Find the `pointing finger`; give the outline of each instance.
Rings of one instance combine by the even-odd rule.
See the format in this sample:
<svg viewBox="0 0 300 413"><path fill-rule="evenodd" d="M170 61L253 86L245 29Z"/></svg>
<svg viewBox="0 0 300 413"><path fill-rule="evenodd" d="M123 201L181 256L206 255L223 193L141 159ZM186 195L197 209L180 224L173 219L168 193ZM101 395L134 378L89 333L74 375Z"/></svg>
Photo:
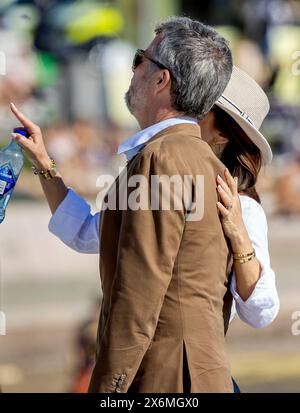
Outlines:
<svg viewBox="0 0 300 413"><path fill-rule="evenodd" d="M16 107L13 103L10 103L10 106L11 110L19 121L20 121L22 125L32 133L37 127L37 126L22 114Z"/></svg>

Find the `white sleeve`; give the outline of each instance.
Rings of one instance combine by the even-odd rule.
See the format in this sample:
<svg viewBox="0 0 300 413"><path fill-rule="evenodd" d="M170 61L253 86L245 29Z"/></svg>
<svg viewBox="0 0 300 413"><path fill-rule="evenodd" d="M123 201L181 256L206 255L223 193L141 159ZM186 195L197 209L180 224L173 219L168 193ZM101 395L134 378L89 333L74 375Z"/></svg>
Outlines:
<svg viewBox="0 0 300 413"><path fill-rule="evenodd" d="M99 224L100 214L99 212L94 215L91 212L91 207L84 199L69 188L67 195L60 204L51 218L48 227L49 231L59 238L64 243L71 248L78 252L84 253L95 254L99 254Z"/></svg>
<svg viewBox="0 0 300 413"><path fill-rule="evenodd" d="M267 234L268 230L266 217L262 208L257 202L250 198L245 196L240 197L244 222L250 238L256 253L256 256L261 265L261 272L260 277L250 297L244 302L237 292L236 277L234 273L233 275L230 288L235 302L236 312L243 321L256 328L261 328L270 324L277 316L279 309L279 300L276 288L274 271L270 268L270 260L268 246L268 239ZM234 307L232 313L234 313Z"/></svg>

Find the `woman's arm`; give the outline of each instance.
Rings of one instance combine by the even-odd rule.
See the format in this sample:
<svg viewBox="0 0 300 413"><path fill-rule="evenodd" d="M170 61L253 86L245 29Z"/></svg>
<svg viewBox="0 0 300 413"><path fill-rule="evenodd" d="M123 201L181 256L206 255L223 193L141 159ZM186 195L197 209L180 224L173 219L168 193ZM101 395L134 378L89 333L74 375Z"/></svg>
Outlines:
<svg viewBox="0 0 300 413"><path fill-rule="evenodd" d="M99 229L101 213L92 214L90 205L79 195L69 187L67 196L57 208L50 220L48 228L50 232L56 236L66 245L77 252L89 254L98 254L100 246L99 237Z"/></svg>
<svg viewBox="0 0 300 413"><path fill-rule="evenodd" d="M40 180L42 188L49 205L52 215L49 225L49 230L71 248L79 252L86 253L99 253L99 222L100 214L91 215L91 209L84 199L66 186L61 176L58 172L54 178L47 180L40 176ZM28 119L11 103L11 110L29 134L29 139L19 134L14 134L13 138L23 149L34 166L40 170L48 170L51 166L51 161L44 144L42 134L40 128Z"/></svg>
<svg viewBox="0 0 300 413"><path fill-rule="evenodd" d="M23 148L32 164L39 170L49 170L51 167L51 161L44 144L42 134L40 128L24 116L16 107L12 102L10 106L13 113L30 135L29 139L19 134L13 134L13 137L19 145ZM68 190L61 176L58 172L54 178L47 180L40 176L40 182L52 213L54 213L58 206L63 200L67 194Z"/></svg>
<svg viewBox="0 0 300 413"><path fill-rule="evenodd" d="M218 205L221 215L224 231L230 240L234 252L247 253L255 250L256 257L250 261L243 264L234 263L234 272L231 285L231 291L233 295L237 312L242 320L256 328L263 327L271 323L275 318L279 309L279 301L275 283L275 275L270 266L270 261L268 248L267 229L267 221L263 210L257 202L246 196L239 197L237 190L237 183L228 172L225 173L227 184L218 179L218 184L222 186L218 190L223 204ZM227 210L224 206L232 205L232 209ZM251 247L247 250L243 249Z"/></svg>
<svg viewBox="0 0 300 413"><path fill-rule="evenodd" d="M222 223L225 234L229 239L231 244L232 252L238 254L242 254L251 253L253 250L253 246L244 223L237 187L237 180L232 178L227 169L225 175L227 182L225 182L219 175L217 178L218 187L217 188L223 203L218 202L217 206L221 214ZM235 260L234 261L234 269L237 281L237 291L241 298L245 301L249 298L253 291L260 276L261 269L260 264L255 256L252 260L242 264ZM227 209L228 205L231 209Z"/></svg>

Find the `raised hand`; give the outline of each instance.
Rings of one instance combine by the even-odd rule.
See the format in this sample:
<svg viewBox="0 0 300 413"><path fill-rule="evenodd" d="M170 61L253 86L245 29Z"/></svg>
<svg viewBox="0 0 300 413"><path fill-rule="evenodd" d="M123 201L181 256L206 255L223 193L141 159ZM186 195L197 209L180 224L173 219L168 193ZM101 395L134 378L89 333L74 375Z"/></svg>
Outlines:
<svg viewBox="0 0 300 413"><path fill-rule="evenodd" d="M23 113L19 111L12 102L10 105L11 110L15 116L20 122L25 130L30 134L29 139L17 133L12 133L12 138L23 148L29 159L36 168L39 169L45 170L49 169L51 165L51 161L45 147L42 135L41 129L35 124L27 118L25 117Z"/></svg>

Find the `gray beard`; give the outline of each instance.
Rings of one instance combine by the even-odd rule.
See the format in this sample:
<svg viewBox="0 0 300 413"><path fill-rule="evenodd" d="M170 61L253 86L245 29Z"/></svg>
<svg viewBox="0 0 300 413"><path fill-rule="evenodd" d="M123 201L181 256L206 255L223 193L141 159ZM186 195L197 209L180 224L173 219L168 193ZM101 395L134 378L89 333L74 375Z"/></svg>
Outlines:
<svg viewBox="0 0 300 413"><path fill-rule="evenodd" d="M131 114L133 114L132 99L132 90L130 87L127 92L126 92L124 97L126 105Z"/></svg>

